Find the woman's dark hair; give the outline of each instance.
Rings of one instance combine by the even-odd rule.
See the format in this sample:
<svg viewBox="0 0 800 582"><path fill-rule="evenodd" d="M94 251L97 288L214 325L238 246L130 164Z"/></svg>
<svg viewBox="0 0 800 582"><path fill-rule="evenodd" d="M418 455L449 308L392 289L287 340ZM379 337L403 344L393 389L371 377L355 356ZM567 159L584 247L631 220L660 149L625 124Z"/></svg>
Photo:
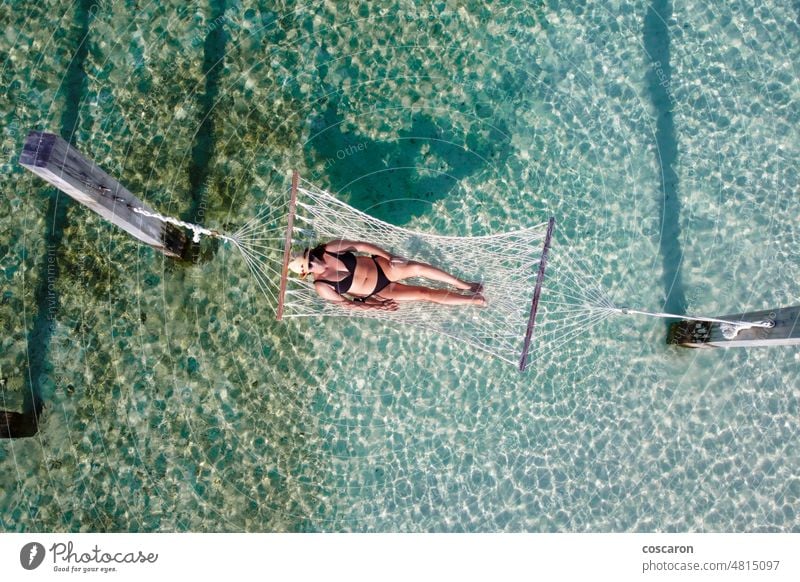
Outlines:
<svg viewBox="0 0 800 582"><path fill-rule="evenodd" d="M312 249L306 249L308 252L309 265L312 258L319 262L324 262L323 256L325 249L325 243L318 245Z"/></svg>

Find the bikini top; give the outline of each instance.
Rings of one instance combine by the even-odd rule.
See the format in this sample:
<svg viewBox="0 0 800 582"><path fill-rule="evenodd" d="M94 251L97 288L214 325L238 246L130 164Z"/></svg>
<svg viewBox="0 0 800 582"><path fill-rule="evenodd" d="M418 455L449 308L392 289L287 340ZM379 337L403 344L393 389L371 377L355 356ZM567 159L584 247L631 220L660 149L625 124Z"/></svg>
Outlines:
<svg viewBox="0 0 800 582"><path fill-rule="evenodd" d="M341 260L349 274L339 281L332 281L321 279L315 279L315 282L321 282L329 285L339 294L343 294L348 292L353 282L355 269L357 264L357 260L355 256L352 252L338 253L332 252L325 250L324 245L320 245L310 251L309 256L313 257L319 261L323 261L323 255L327 254Z"/></svg>

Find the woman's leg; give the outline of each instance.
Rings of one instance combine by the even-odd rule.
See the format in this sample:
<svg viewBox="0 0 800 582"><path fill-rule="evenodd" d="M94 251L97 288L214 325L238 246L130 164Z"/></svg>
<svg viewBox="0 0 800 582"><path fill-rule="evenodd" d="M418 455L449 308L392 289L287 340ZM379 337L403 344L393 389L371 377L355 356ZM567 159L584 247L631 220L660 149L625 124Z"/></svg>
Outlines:
<svg viewBox="0 0 800 582"><path fill-rule="evenodd" d="M390 284L378 293L378 297L386 299L392 299L396 301L426 301L446 305L465 305L486 306L486 300L481 294L464 295L443 289L433 289L425 287L407 285L395 282Z"/></svg>
<svg viewBox="0 0 800 582"><path fill-rule="evenodd" d="M395 281L413 277L421 277L445 283L462 290L470 290L477 291L478 289L474 284L467 282L461 280L440 269L424 263L414 261L392 264L386 261L388 268L383 267L389 279Z"/></svg>

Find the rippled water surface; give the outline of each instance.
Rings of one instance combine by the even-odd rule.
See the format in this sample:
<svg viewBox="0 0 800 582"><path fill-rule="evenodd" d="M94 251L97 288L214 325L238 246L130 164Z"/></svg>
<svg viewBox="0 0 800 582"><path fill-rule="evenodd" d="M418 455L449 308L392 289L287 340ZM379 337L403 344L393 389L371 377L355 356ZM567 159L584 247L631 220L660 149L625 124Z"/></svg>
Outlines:
<svg viewBox="0 0 800 582"><path fill-rule="evenodd" d="M663 320L612 318L540 358L525 376L506 363L432 333L369 321L303 318L278 323L238 256L208 244L196 264L175 264L61 195L15 163L27 131L36 128L62 134L155 209L212 227L232 229L284 196L291 168L356 207L398 226L454 236L482 235L557 219L556 245L567 245L615 302L640 308L712 315L798 304L798 201L800 15L794 2L571 2L463 1L130 3L115 0L0 5L0 55L2 131L0 409L29 409L32 393L45 404L40 430L33 438L0 441L0 530L17 531L798 531L800 355L796 347L693 351L667 346Z"/></svg>

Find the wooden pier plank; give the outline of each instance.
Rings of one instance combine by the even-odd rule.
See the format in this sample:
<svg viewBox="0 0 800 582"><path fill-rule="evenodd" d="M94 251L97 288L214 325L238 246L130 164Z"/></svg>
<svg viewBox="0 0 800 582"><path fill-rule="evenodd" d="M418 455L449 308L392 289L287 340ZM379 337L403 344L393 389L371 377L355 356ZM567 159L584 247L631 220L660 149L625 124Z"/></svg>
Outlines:
<svg viewBox="0 0 800 582"><path fill-rule="evenodd" d="M756 347L800 345L800 305L781 308L720 316L719 318L731 321L753 322L764 321L774 321L774 326L770 328L759 327L740 330L734 338L728 339L723 335L722 324L716 323L685 321L675 322L670 328L667 343L692 348L707 348Z"/></svg>
<svg viewBox="0 0 800 582"><path fill-rule="evenodd" d="M182 255L186 242L185 232L173 225L133 212L133 207L155 212L94 163L86 158L60 136L48 132L31 131L27 137L19 161L21 165L93 211L108 221L118 226L136 238L169 256L178 258Z"/></svg>

